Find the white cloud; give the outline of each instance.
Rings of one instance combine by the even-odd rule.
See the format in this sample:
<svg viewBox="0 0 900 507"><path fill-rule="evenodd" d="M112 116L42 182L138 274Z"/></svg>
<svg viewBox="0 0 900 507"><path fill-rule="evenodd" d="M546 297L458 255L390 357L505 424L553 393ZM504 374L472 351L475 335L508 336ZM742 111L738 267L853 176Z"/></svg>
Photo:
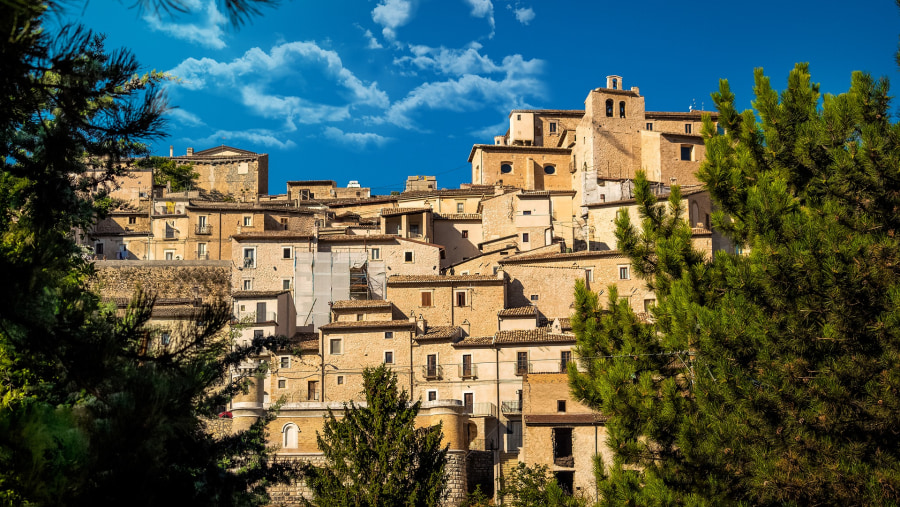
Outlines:
<svg viewBox="0 0 900 507"><path fill-rule="evenodd" d="M325 128L324 133L325 137L331 140L347 145L353 146L359 148L363 148L370 144L377 146L381 146L393 139L373 133L361 133L345 132L338 128L329 126Z"/></svg>
<svg viewBox="0 0 900 507"><path fill-rule="evenodd" d="M494 136L503 135L508 130L510 125L509 121L504 121L497 124L483 127L474 130L470 132L471 136L479 139L492 141Z"/></svg>
<svg viewBox="0 0 900 507"><path fill-rule="evenodd" d="M167 116L184 126L193 127L204 126L205 124L197 115L180 108L171 108L166 113Z"/></svg>
<svg viewBox="0 0 900 507"><path fill-rule="evenodd" d="M366 29L364 32L364 36L368 41L367 49L380 49L384 47L379 43L370 30Z"/></svg>
<svg viewBox="0 0 900 507"><path fill-rule="evenodd" d="M530 8L515 8L514 13L516 18L521 24L528 25L535 17L535 13L533 9L529 7Z"/></svg>
<svg viewBox="0 0 900 507"><path fill-rule="evenodd" d="M487 56L480 54L481 45L474 42L466 48L462 49L434 48L422 45L410 46L411 56L396 58L393 63L402 66L408 64L422 70L431 70L436 73L459 76L474 74L505 73L509 75L527 75L540 73L544 62L538 59L526 60L518 54L505 57L499 65Z"/></svg>
<svg viewBox="0 0 900 507"><path fill-rule="evenodd" d="M491 28L491 33L489 37L493 37L495 29L495 25L493 4L491 0L463 0L472 7L471 15L478 18L486 18Z"/></svg>
<svg viewBox="0 0 900 507"><path fill-rule="evenodd" d="M342 121L350 117L349 106L335 106L313 103L300 97L290 96L280 96L267 94L253 86L247 86L240 89L242 103L261 116L267 118L284 119L286 130L291 131L296 130L296 123L305 124L315 124Z"/></svg>
<svg viewBox="0 0 900 507"><path fill-rule="evenodd" d="M389 40L396 40L396 29L409 23L412 19L415 6L414 0L381 0L379 4L372 10L372 20L383 27L382 34Z"/></svg>
<svg viewBox="0 0 900 507"><path fill-rule="evenodd" d="M184 141L190 144L201 145L217 145L225 143L231 143L237 140L241 140L260 145L270 147L281 149L290 149L297 145L291 140L283 141L277 138L275 133L269 130L263 129L248 129L235 131L219 130L212 134L204 138L185 138Z"/></svg>
<svg viewBox="0 0 900 507"><path fill-rule="evenodd" d="M189 0L182 3L191 12L202 10L205 18L202 23L187 23L165 22L161 19L158 11L148 9L143 17L152 30L163 32L172 37L215 49L224 49L227 45L224 39L224 32L223 28L227 22L227 18L218 10L216 0L209 0L204 4L199 0Z"/></svg>

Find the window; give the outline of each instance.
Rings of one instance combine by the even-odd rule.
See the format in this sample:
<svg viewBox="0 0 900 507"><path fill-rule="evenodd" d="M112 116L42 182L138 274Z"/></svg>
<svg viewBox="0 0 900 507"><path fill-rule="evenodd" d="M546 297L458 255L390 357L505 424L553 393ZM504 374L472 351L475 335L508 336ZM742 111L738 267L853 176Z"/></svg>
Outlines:
<svg viewBox="0 0 900 507"><path fill-rule="evenodd" d="M680 154L680 160L685 161L689 161L693 160L693 147L690 145L681 145Z"/></svg>
<svg viewBox="0 0 900 507"><path fill-rule="evenodd" d="M464 203L462 202L458 202L456 207L457 209L457 213L461 214L464 213Z"/></svg>
<svg viewBox="0 0 900 507"><path fill-rule="evenodd" d="M256 268L255 257L256 250L255 247L244 247L243 250L243 268Z"/></svg>
<svg viewBox="0 0 900 507"><path fill-rule="evenodd" d="M281 389L286 389L287 385L287 383L285 379L279 379L278 382L278 388Z"/></svg>
<svg viewBox="0 0 900 507"><path fill-rule="evenodd" d="M567 365L571 362L571 351L561 351L560 356L560 373L566 373L567 369Z"/></svg>
<svg viewBox="0 0 900 507"><path fill-rule="evenodd" d="M248 227L252 226L252 216L244 216L243 219L243 226L247 226Z"/></svg>
<svg viewBox="0 0 900 507"><path fill-rule="evenodd" d="M585 269L585 280L588 282L593 282L594 278L593 273L593 268L589 268Z"/></svg>
<svg viewBox="0 0 900 507"><path fill-rule="evenodd" d="M630 279L629 266L625 265L621 265L623 266L618 266L619 274L619 279L622 280L626 280Z"/></svg>
<svg viewBox="0 0 900 507"><path fill-rule="evenodd" d="M474 393L468 392L462 394L464 399L463 402L465 412L470 414L473 412L474 404Z"/></svg>
<svg viewBox="0 0 900 507"><path fill-rule="evenodd" d="M461 233L461 237L464 238L468 238L468 230L462 230Z"/></svg>
<svg viewBox="0 0 900 507"><path fill-rule="evenodd" d="M557 412L561 412L562 413L566 412L566 400L557 400Z"/></svg>
<svg viewBox="0 0 900 507"><path fill-rule="evenodd" d="M205 259L207 255L207 244L205 243L198 243L198 248L197 252L199 260L200 259Z"/></svg>
<svg viewBox="0 0 900 507"><path fill-rule="evenodd" d="M429 291L424 291L420 293L421 299L421 305L419 306L426 307L431 307L432 305L432 293Z"/></svg>
<svg viewBox="0 0 900 507"><path fill-rule="evenodd" d="M308 381L308 385L307 400L310 401L319 401L319 381Z"/></svg>
<svg viewBox="0 0 900 507"><path fill-rule="evenodd" d="M648 131L653 131L653 123L646 123L645 128Z"/></svg>
<svg viewBox="0 0 900 507"><path fill-rule="evenodd" d="M613 78L612 81L612 89L618 89L618 80L617 78Z"/></svg>
<svg viewBox="0 0 900 507"><path fill-rule="evenodd" d="M436 401L438 398L438 394L437 390L428 390L427 393L427 401Z"/></svg>
<svg viewBox="0 0 900 507"><path fill-rule="evenodd" d="M242 284L242 290L247 291L253 290L252 289L252 279L243 279Z"/></svg>
<svg viewBox="0 0 900 507"><path fill-rule="evenodd" d="M285 259L290 259L292 258L292 254L293 248L288 246L284 246L286 247L282 247L282 258Z"/></svg>
<svg viewBox="0 0 900 507"><path fill-rule="evenodd" d="M539 300L539 295L535 294L531 294L530 296L530 300L534 302Z"/></svg>
<svg viewBox="0 0 900 507"><path fill-rule="evenodd" d="M556 170L554 165L548 165L544 167L544 170L545 174L551 175L555 174Z"/></svg>
<svg viewBox="0 0 900 507"><path fill-rule="evenodd" d="M522 442L522 421L507 421L507 446L506 450L510 452L517 452Z"/></svg>
<svg viewBox="0 0 900 507"><path fill-rule="evenodd" d="M691 134L692 132L692 126L690 123L686 123L688 124L685 124L685 133L687 134Z"/></svg>
<svg viewBox="0 0 900 507"><path fill-rule="evenodd" d="M619 104L619 114L620 118L625 118L626 116L626 111L625 113L626 108L626 104L624 101L620 101Z"/></svg>
<svg viewBox="0 0 900 507"><path fill-rule="evenodd" d="M384 333L384 338L387 339L391 339L394 337L392 331L387 331L385 332Z"/></svg>
<svg viewBox="0 0 900 507"><path fill-rule="evenodd" d="M426 356L425 378L438 378L438 367L437 354L430 354Z"/></svg>
<svg viewBox="0 0 900 507"><path fill-rule="evenodd" d="M393 351L385 351L384 354L384 364L393 364L394 360Z"/></svg>
<svg viewBox="0 0 900 507"><path fill-rule="evenodd" d="M523 233L522 236L522 242L525 243L529 243L530 241L529 233Z"/></svg>
<svg viewBox="0 0 900 507"><path fill-rule="evenodd" d="M464 354L462 357L462 362L460 378L470 378L474 377L472 358L472 354Z"/></svg>
<svg viewBox="0 0 900 507"><path fill-rule="evenodd" d="M530 216L532 213L532 211L530 210L523 210L523 215L528 216Z"/></svg>
<svg viewBox="0 0 900 507"><path fill-rule="evenodd" d="M99 242L95 244L95 253L98 255L103 255L104 251L104 244Z"/></svg>
<svg viewBox="0 0 900 507"><path fill-rule="evenodd" d="M509 163L502 163L500 169L502 174L507 174L512 172L512 165Z"/></svg>
<svg viewBox="0 0 900 507"><path fill-rule="evenodd" d="M131 224L136 224L136 218L137 217L132 216L128 217L128 224L133 225Z"/></svg>
<svg viewBox="0 0 900 507"><path fill-rule="evenodd" d="M364 315L362 314L355 314L355 319L357 322L365 320L364 319Z"/></svg>
<svg viewBox="0 0 900 507"><path fill-rule="evenodd" d="M553 428L551 434L551 438L553 445L553 451L554 465L567 468L574 467L573 444L573 428Z"/></svg>
<svg viewBox="0 0 900 507"><path fill-rule="evenodd" d="M291 279L283 279L282 282L283 287L281 288L284 290L290 290L291 288Z"/></svg>
<svg viewBox="0 0 900 507"><path fill-rule="evenodd" d="M344 377L343 375L339 375L338 377L337 375L336 381L337 385L343 385L344 381Z"/></svg>
<svg viewBox="0 0 900 507"><path fill-rule="evenodd" d="M174 260L175 255L175 251L173 250L165 250L164 252L165 260ZM101 253L102 252L102 248L100 248Z"/></svg>
<svg viewBox="0 0 900 507"><path fill-rule="evenodd" d="M280 220L280 224L284 226L285 229L287 229L288 222L288 218L284 217L281 217Z"/></svg>
<svg viewBox="0 0 900 507"><path fill-rule="evenodd" d="M262 330L254 330L254 340L260 340L264 338L264 331Z"/></svg>
<svg viewBox="0 0 900 507"><path fill-rule="evenodd" d="M334 338L329 340L329 348L330 354L334 355L338 355L342 354L342 339L338 338Z"/></svg>
<svg viewBox="0 0 900 507"><path fill-rule="evenodd" d="M606 106L606 117L613 117L613 100L611 99L607 99L605 104Z"/></svg>
<svg viewBox="0 0 900 507"><path fill-rule="evenodd" d="M283 428L283 448L297 448L299 439L298 436L299 432L299 428L293 423L288 423Z"/></svg>
<svg viewBox="0 0 900 507"><path fill-rule="evenodd" d="M556 134L558 130L558 123L555 121L550 121L548 125L548 130L550 134Z"/></svg>
<svg viewBox="0 0 900 507"><path fill-rule="evenodd" d="M371 248L370 250L370 254L371 260L376 260L380 259L380 248Z"/></svg>
<svg viewBox="0 0 900 507"><path fill-rule="evenodd" d="M455 297L455 306L459 307L463 307L467 306L467 300L467 295L466 291L456 291L454 295Z"/></svg>
<svg viewBox="0 0 900 507"><path fill-rule="evenodd" d="M413 252L409 251L405 251L407 252L404 252L404 261L407 263L412 263L414 258L413 256Z"/></svg>
<svg viewBox="0 0 900 507"><path fill-rule="evenodd" d="M516 375L522 375L528 372L528 354L527 350L522 352L517 352L516 367Z"/></svg>
<svg viewBox="0 0 900 507"><path fill-rule="evenodd" d="M411 224L409 227L409 232L416 235L419 234L419 224Z"/></svg>
<svg viewBox="0 0 900 507"><path fill-rule="evenodd" d="M290 357L288 356L284 356L280 358L280 367L285 369L290 367Z"/></svg>
<svg viewBox="0 0 900 507"><path fill-rule="evenodd" d="M517 114L517 121L520 121L521 119L521 114Z"/></svg>
<svg viewBox="0 0 900 507"><path fill-rule="evenodd" d="M165 332L161 334L161 336L160 340L162 345L165 346L169 345L170 341L171 341L171 337L170 333L166 332Z"/></svg>

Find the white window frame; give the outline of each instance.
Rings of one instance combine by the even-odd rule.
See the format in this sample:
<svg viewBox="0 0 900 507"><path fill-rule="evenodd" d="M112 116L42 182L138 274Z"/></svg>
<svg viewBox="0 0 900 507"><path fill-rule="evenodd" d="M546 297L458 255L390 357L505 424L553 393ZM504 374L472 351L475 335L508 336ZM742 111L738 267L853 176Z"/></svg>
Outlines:
<svg viewBox="0 0 900 507"><path fill-rule="evenodd" d="M294 255L293 250L294 250L292 246L287 246L283 245L282 248L282 259L284 260L288 260L293 259ZM287 256L285 256L285 253L287 253Z"/></svg>
<svg viewBox="0 0 900 507"><path fill-rule="evenodd" d="M371 248L370 251L370 259L373 260L379 260L380 258L380 248Z"/></svg>
<svg viewBox="0 0 900 507"><path fill-rule="evenodd" d="M242 281L242 290L245 291L251 291L253 286L253 279L251 278L243 278Z"/></svg>
<svg viewBox="0 0 900 507"><path fill-rule="evenodd" d="M426 390L426 401L435 401L439 400L439 396L438 391L437 389L430 389ZM434 394L434 400L430 400L429 397L432 395L430 394Z"/></svg>
<svg viewBox="0 0 900 507"><path fill-rule="evenodd" d="M287 279L282 279L282 290L291 290L293 285L293 280L290 278L285 278ZM287 285L287 287L285 287L285 282Z"/></svg>
<svg viewBox="0 0 900 507"><path fill-rule="evenodd" d="M253 219L252 215L244 215L243 218L242 223L244 227L252 227L253 223Z"/></svg>
<svg viewBox="0 0 900 507"><path fill-rule="evenodd" d="M630 265L626 264L617 265L618 275L618 280L631 280L630 273ZM623 272L625 276L623 278Z"/></svg>
<svg viewBox="0 0 900 507"><path fill-rule="evenodd" d="M385 350L383 353L383 364L388 365L393 365L395 364L395 360L394 351L392 350ZM391 356L391 361L389 362L388 363L387 359L389 353Z"/></svg>
<svg viewBox="0 0 900 507"><path fill-rule="evenodd" d="M256 268L257 264L257 249L254 245L253 247L242 247L242 264L243 268ZM252 252L252 255L249 257L247 255L248 252ZM248 257L252 262L247 262Z"/></svg>
<svg viewBox="0 0 900 507"><path fill-rule="evenodd" d="M279 362L280 368L290 368L291 364L291 360L290 356L282 356L279 358Z"/></svg>
<svg viewBox="0 0 900 507"><path fill-rule="evenodd" d="M457 213L458 214L463 214L465 210L465 203L463 202L457 201L456 205Z"/></svg>
<svg viewBox="0 0 900 507"><path fill-rule="evenodd" d="M167 260L175 260L175 250L169 249L165 250L164 251L164 259Z"/></svg>

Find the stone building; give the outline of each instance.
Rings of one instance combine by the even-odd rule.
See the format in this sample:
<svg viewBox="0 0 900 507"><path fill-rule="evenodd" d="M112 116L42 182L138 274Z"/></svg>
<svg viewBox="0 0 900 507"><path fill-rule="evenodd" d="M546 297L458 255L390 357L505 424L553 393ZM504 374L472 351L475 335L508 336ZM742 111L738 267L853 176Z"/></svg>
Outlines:
<svg viewBox="0 0 900 507"><path fill-rule="evenodd" d="M207 193L224 196L230 196L239 201L252 201L259 195L268 194L268 155L222 145L215 148L194 152L193 148L188 148L185 156L169 156L178 164L193 164L194 171L198 173L197 188Z"/></svg>

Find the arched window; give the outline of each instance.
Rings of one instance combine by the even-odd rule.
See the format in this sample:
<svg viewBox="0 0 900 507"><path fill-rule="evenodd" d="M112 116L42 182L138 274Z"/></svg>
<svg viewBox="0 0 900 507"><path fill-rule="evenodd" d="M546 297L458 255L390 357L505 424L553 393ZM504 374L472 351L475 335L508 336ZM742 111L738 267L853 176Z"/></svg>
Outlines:
<svg viewBox="0 0 900 507"><path fill-rule="evenodd" d="M611 99L607 99L606 102L606 116L609 117L613 117L613 100Z"/></svg>
<svg viewBox="0 0 900 507"><path fill-rule="evenodd" d="M626 105L624 101L620 101L619 104L619 112L620 118L625 118L626 116L625 109Z"/></svg>
<svg viewBox="0 0 900 507"><path fill-rule="evenodd" d="M551 165L545 165L544 170L545 174L551 175L555 174L556 168L555 170L555 166Z"/></svg>
<svg viewBox="0 0 900 507"><path fill-rule="evenodd" d="M505 174L513 172L512 171L512 165L508 163L505 163L501 164L501 173Z"/></svg>
<svg viewBox="0 0 900 507"><path fill-rule="evenodd" d="M283 448L297 448L299 439L299 430L298 426L293 423L289 423L284 425L282 430L283 436Z"/></svg>
<svg viewBox="0 0 900 507"><path fill-rule="evenodd" d="M612 89L618 89L618 80L615 78L613 78L612 81Z"/></svg>
<svg viewBox="0 0 900 507"><path fill-rule="evenodd" d="M691 227L696 227L700 218L699 211L699 207L697 202L693 201L691 204L690 213Z"/></svg>

